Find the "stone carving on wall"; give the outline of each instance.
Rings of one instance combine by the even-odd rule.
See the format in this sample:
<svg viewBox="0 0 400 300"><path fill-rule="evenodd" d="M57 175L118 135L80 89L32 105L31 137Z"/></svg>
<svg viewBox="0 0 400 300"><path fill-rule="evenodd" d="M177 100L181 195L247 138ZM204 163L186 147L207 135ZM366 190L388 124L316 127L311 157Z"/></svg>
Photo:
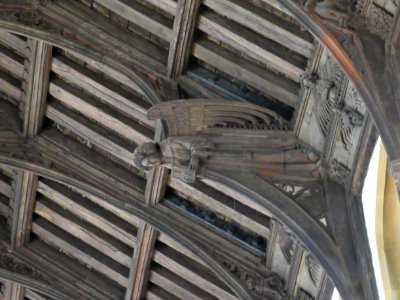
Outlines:
<svg viewBox="0 0 400 300"><path fill-rule="evenodd" d="M164 119L168 125L169 137L158 143L147 143L137 147L134 153L134 165L139 169L145 171L151 170L155 165L164 165L172 170L172 176L189 183L193 182L207 170L221 170L251 172L267 178L276 178L293 181L304 182L313 182L321 180L324 174L319 157L313 150L298 146L300 142L293 136L289 136L286 132L278 130L270 130L265 128L273 125L277 128L287 123L271 110L258 106L246 103L220 100L218 101L208 100L165 101L149 110L148 114L149 120ZM237 131L243 128L252 129L255 134L238 135ZM220 126L224 128L224 135L219 132Z"/></svg>

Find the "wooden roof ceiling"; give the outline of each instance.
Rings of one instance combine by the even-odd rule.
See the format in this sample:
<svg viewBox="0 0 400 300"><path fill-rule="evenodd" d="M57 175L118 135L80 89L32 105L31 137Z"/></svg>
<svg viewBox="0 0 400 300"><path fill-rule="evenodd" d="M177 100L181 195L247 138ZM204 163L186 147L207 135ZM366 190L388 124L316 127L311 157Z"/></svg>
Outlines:
<svg viewBox="0 0 400 300"><path fill-rule="evenodd" d="M147 119L146 112L158 99L215 98L246 101L270 108L290 122L290 129L320 153L344 168L339 175L334 174L340 183L342 173L349 174L356 160L355 153L360 141L367 139L370 120L355 130L352 146L346 150L332 135L340 122L339 116L334 121L329 136L318 134L313 113L314 98L311 89L303 84L303 79L313 73L320 73L329 56L320 44L296 22L289 12L273 0L246 1L238 0L135 0L82 0L78 1L51 1L42 10L54 23L39 20L43 28L61 28L64 38L76 41L89 50L87 56L78 48L63 47L62 42L52 44L4 31L0 31L0 102L3 108L10 104L18 118L24 136L35 140L32 149L45 149L43 164L76 175L78 180L99 185L121 200L118 206L111 199L51 180L28 171L0 165L0 214L2 242L5 248L11 247L19 260L44 275L46 280L74 299L239 299L234 290L221 280L207 262L195 255L180 241L157 229L129 209L136 203L159 213L175 228L185 231L204 250L225 266L231 275L244 285L254 299L265 299L266 295L280 299L330 299L333 289L332 282L317 260L292 232L267 209L252 199L212 181L203 180L191 185L171 178L166 170L158 169L147 177L132 166L132 152L139 143L161 138L161 125ZM51 299L16 283L2 281L4 299ZM91 55L94 50L131 70L141 79L137 81ZM340 88L348 104L356 106L353 85L345 78ZM367 114L361 100L360 113ZM34 150L25 150L35 160ZM156 92L149 94L146 84Z"/></svg>

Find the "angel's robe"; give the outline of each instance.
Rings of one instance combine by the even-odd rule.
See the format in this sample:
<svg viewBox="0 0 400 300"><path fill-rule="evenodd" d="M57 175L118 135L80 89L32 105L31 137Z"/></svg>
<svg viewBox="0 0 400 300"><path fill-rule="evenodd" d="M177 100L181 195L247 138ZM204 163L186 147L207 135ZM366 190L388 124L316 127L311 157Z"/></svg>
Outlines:
<svg viewBox="0 0 400 300"><path fill-rule="evenodd" d="M190 136L186 137L171 137L159 143L164 159L165 165L173 171L173 175L187 181L194 181L193 176L201 176L202 170L206 169L217 170L236 170L242 172L252 172L262 176L276 178L282 180L288 180L302 182L315 181L323 177L323 169L320 165L318 156L311 151L300 147L296 143L296 139L292 137L283 138L277 137L260 138L229 136ZM197 169L193 171L193 162L195 159L198 164ZM193 179L185 180L185 174Z"/></svg>

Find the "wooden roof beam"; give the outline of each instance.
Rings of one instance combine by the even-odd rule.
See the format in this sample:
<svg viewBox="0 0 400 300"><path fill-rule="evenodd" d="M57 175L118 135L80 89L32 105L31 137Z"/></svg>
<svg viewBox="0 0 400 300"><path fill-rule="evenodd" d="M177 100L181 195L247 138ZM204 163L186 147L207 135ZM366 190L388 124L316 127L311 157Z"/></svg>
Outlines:
<svg viewBox="0 0 400 300"><path fill-rule="evenodd" d="M96 2L102 5L106 8L115 13L123 17L133 23L141 27L162 39L169 41L173 38L173 33L171 29L164 25L154 20L154 19L135 8L138 4L133 2L129 5L121 1L105 0L96 0Z"/></svg>
<svg viewBox="0 0 400 300"><path fill-rule="evenodd" d="M167 75L171 78L179 77L184 74L190 57L194 33L196 29L199 9L201 4L201 0L178 0L177 7L177 11L173 29L174 35L171 39L170 46L167 69Z"/></svg>
<svg viewBox="0 0 400 300"><path fill-rule="evenodd" d="M23 130L24 137L31 138L38 134L43 122L49 84L49 80L50 66L52 54L52 47L42 42L31 40L28 41L27 58L28 66L26 70L23 100L24 123ZM19 170L15 182L16 189L14 197L14 211L11 240L11 246L17 248L21 247L29 240L31 221L37 186L37 176L30 172Z"/></svg>
<svg viewBox="0 0 400 300"><path fill-rule="evenodd" d="M306 65L306 59L302 58L297 55L293 55L288 54L285 48L272 41L259 36L252 31L212 12L208 11L201 16L199 20L199 29L218 40L230 46L263 64L269 69L273 69L294 81L299 82L304 73L304 68Z"/></svg>
<svg viewBox="0 0 400 300"><path fill-rule="evenodd" d="M211 210L228 218L245 228L266 238L269 238L270 234L269 228L264 224L262 224L250 216L234 208L234 204L230 205L218 200L226 195L221 195L216 191L207 190L207 185L203 185L199 183L192 185L187 184L182 181L171 178L169 184L172 187L185 195L190 196L191 201L192 201L210 209Z"/></svg>
<svg viewBox="0 0 400 300"><path fill-rule="evenodd" d="M183 278L204 291L221 299L225 299L236 300L237 298L224 284L215 277L207 272L192 261L169 247L164 247L161 249L156 249L154 253L154 261L168 269L180 277Z"/></svg>
<svg viewBox="0 0 400 300"><path fill-rule="evenodd" d="M218 0L203 0L204 5L212 9L219 14L253 30L259 34L280 44L308 58L311 56L313 48L313 42L306 38L304 33L300 32L300 28L294 30L295 26L291 23L278 18L270 13L252 5L246 1ZM279 1L263 0L265 2L280 10L282 9L282 6L277 4Z"/></svg>
<svg viewBox="0 0 400 300"><path fill-rule="evenodd" d="M70 189L58 183L47 180L39 180L38 193L39 193L52 201L64 209L72 213L84 221L99 228L111 236L133 248L135 247L136 239L136 233L132 229L127 227L125 223L122 223L121 219L126 220L117 213L108 212L103 208L91 201L70 190Z"/></svg>
<svg viewBox="0 0 400 300"><path fill-rule="evenodd" d="M294 107L296 107L298 99L298 87L294 82L265 69L238 56L222 50L218 45L206 40L201 40L195 43L193 51L193 55L199 59L215 67L225 73L256 88L266 95L275 98L288 105Z"/></svg>
<svg viewBox="0 0 400 300"><path fill-rule="evenodd" d="M220 279L240 297L244 299L252 299L247 291L237 279L224 267L217 261L215 257L199 245L197 241L192 240L191 232L194 230L190 227L184 228L181 224L174 221L157 208L151 208L142 203L140 197L137 192L134 196L127 193L118 176L106 179L103 169L107 169L107 162L96 163L97 168L96 171L90 161L93 161L97 155L81 145L80 148L85 149L86 152L91 152L90 158L83 158L84 155L78 153L78 145L73 153L65 153L71 141L62 138L63 144L56 147L51 144L57 143L57 134L47 135L45 140L42 136L45 134L43 132L41 137L37 137L31 141L29 146L30 151L24 152L24 146L18 145L14 148L12 158L7 155L10 146L1 149L0 161L18 168L22 168L36 172L41 175L65 183L63 184L71 185L102 198L106 199L115 205L125 209L134 215L141 218L153 226L169 235L173 238L178 240L186 247L206 262L211 271L215 272ZM73 156L79 155L80 160ZM46 162L52 163L46 166ZM41 155L35 156L40 153Z"/></svg>
<svg viewBox="0 0 400 300"><path fill-rule="evenodd" d="M16 255L22 260L29 263L51 279L53 286L65 291L68 291L69 295L68 299L86 299L90 300L107 299L120 299L122 288L115 284L110 284L110 279L94 270L86 267L81 263L62 252L57 248L53 247L36 236L37 237L30 242L27 247L17 250Z"/></svg>
<svg viewBox="0 0 400 300"><path fill-rule="evenodd" d="M140 224L137 242L136 250L134 254L133 260L130 272L130 285L126 293L125 300L140 300L145 296L149 278L151 261L152 262L155 243L159 232L149 224L142 221ZM166 190L168 175L169 172L167 168L161 167L156 167L148 174L145 195L146 206L156 206L164 197ZM158 123L155 134L156 140L161 139L162 133L161 123Z"/></svg>
<svg viewBox="0 0 400 300"><path fill-rule="evenodd" d="M113 83L107 81L102 77L86 69L62 56L57 56L53 58L51 69L53 72L69 83L80 88L97 97L109 105L130 116L151 127L155 127L155 122L149 121L146 114L148 109L150 108L150 104L127 92Z"/></svg>
<svg viewBox="0 0 400 300"><path fill-rule="evenodd" d="M58 79L51 81L49 91L50 95L59 100L62 104L79 112L88 118L99 123L106 128L113 131L128 141L133 141L138 144L150 141L152 134L151 130L137 123L135 124L131 119L116 111L110 108L93 97L91 97L72 86Z"/></svg>
<svg viewBox="0 0 400 300"><path fill-rule="evenodd" d="M25 137L31 138L38 134L43 122L49 82L50 65L52 54L52 47L42 42L36 41L29 39L27 44L26 61L27 66L26 73L23 73L25 80L22 88L23 90L22 109L24 113L24 122L23 133ZM38 176L30 172L22 170L17 170L17 175L15 181L14 207L13 211L11 239L11 247L16 248L23 247L29 240L31 231L33 210L35 199L38 180ZM25 289L21 286L14 283L13 290L12 299L18 300L24 298Z"/></svg>
<svg viewBox="0 0 400 300"><path fill-rule="evenodd" d="M104 61L110 59L114 62L110 65L114 65L119 61L125 66L137 66L144 70L165 75L166 54L152 43L132 32L121 28L108 19L98 14L93 10L78 2L72 2L56 2L40 7L44 14L52 19L53 24L55 19L58 27L77 34L81 41L78 41L73 37L75 45L79 48L83 45L86 49L85 52L92 54L99 54L107 56L100 59ZM76 52L83 52L75 49L67 49ZM132 12L132 9L128 9L124 12ZM113 5L116 2L107 0ZM81 42L87 40L87 44ZM102 32L99 36L98 32Z"/></svg>
<svg viewBox="0 0 400 300"><path fill-rule="evenodd" d="M37 219L32 225L32 232L50 244L59 249L61 249L68 255L89 266L98 272L102 274L123 287L127 287L128 283L128 278L125 276L111 264L111 260L100 259L100 256L96 255L91 249L82 242L67 235L59 228L41 219Z"/></svg>
<svg viewBox="0 0 400 300"><path fill-rule="evenodd" d="M26 55L26 50L27 42L21 38L12 33L7 32L2 30L0 33L0 44L4 44L3 45L8 47L14 51L19 55L23 57Z"/></svg>
<svg viewBox="0 0 400 300"><path fill-rule="evenodd" d="M11 50L5 47L0 44L0 67L4 70L5 70L14 77L20 80L22 80L24 75L24 58L16 54ZM0 39L1 41L1 37L0 35Z"/></svg>

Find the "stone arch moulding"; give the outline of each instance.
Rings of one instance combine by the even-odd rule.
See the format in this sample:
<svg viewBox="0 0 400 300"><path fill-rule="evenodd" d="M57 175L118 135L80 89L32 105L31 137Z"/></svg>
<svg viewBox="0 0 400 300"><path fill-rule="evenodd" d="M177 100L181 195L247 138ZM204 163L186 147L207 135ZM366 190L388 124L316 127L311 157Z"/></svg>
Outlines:
<svg viewBox="0 0 400 300"><path fill-rule="evenodd" d="M388 36L385 40L369 31L367 22L355 21L355 29L343 28L331 21L323 19L313 11L306 10L293 0L276 0L283 6L309 31L325 46L336 59L348 77L355 85L370 113L381 136L391 162L391 170L397 181L400 181L400 129L400 110L396 100L400 95L400 78L398 71L400 64L400 36L399 32L400 20L400 9L398 9Z"/></svg>

